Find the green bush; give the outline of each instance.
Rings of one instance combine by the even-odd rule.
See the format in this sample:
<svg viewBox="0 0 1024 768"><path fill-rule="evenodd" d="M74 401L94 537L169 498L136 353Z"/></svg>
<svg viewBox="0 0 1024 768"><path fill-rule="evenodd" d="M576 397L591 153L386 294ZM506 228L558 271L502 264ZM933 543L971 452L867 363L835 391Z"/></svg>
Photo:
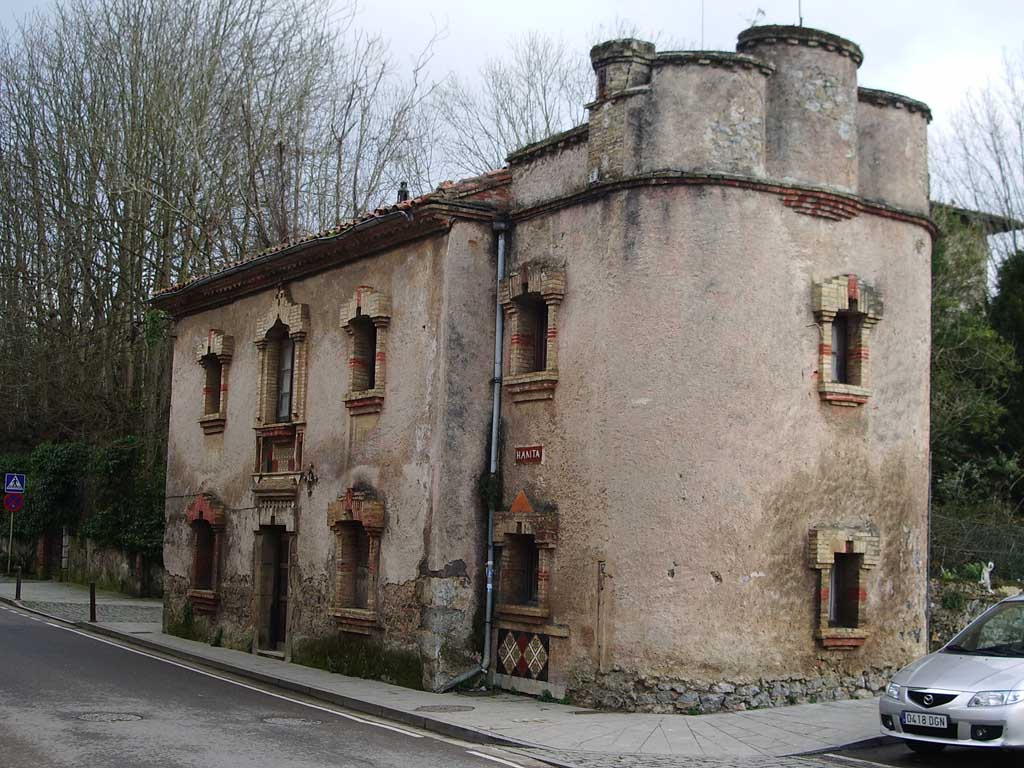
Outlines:
<svg viewBox="0 0 1024 768"><path fill-rule="evenodd" d="M942 608L948 611L956 613L960 613L966 608L968 600L967 595L963 592L956 589L949 588L944 591L941 597L940 602Z"/></svg>

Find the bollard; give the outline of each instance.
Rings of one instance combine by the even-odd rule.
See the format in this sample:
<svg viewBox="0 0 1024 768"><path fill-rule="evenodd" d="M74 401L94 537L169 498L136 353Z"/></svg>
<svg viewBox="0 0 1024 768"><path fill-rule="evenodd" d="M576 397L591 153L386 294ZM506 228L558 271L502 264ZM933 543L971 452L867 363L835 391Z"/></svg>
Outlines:
<svg viewBox="0 0 1024 768"><path fill-rule="evenodd" d="M89 623L97 623L96 610L96 587L95 582L90 582L90 614Z"/></svg>
<svg viewBox="0 0 1024 768"><path fill-rule="evenodd" d="M15 601L21 601L22 579L22 569L20 565L16 569L16 586Z"/></svg>

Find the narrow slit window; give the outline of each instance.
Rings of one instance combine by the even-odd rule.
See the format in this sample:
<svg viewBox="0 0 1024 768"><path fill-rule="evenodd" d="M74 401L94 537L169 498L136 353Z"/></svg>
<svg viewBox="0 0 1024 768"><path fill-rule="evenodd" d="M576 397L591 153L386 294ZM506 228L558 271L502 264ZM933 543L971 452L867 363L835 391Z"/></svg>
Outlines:
<svg viewBox="0 0 1024 768"><path fill-rule="evenodd" d="M213 541L214 535L210 524L204 521L196 521L193 525L195 537L194 583L193 589L208 590L212 589L213 560L214 550Z"/></svg>
<svg viewBox="0 0 1024 768"><path fill-rule="evenodd" d="M220 413L221 399L222 373L222 365L216 355L210 354L203 358L203 365L205 373L204 394L204 415L211 415Z"/></svg>
<svg viewBox="0 0 1024 768"><path fill-rule="evenodd" d="M836 553L831 572L829 591L829 626L834 627L855 628L859 626L860 586L859 577L864 555Z"/></svg>
<svg viewBox="0 0 1024 768"><path fill-rule="evenodd" d="M849 383L848 363L849 351L849 317L845 314L838 314L832 324L831 358L832 366L832 380L837 383Z"/></svg>
<svg viewBox="0 0 1024 768"><path fill-rule="evenodd" d="M361 315L350 322L352 333L352 354L350 360L352 391L361 391L374 389L376 385L376 373L375 368L377 348L377 328L369 317Z"/></svg>

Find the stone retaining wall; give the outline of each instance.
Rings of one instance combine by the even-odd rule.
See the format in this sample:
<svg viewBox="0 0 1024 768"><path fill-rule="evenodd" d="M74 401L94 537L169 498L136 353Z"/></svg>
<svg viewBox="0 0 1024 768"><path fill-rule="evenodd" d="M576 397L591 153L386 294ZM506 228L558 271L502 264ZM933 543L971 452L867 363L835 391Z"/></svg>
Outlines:
<svg viewBox="0 0 1024 768"><path fill-rule="evenodd" d="M623 672L611 672L598 677L580 678L570 687L569 694L574 703L595 708L633 712L702 714L724 711L736 711L829 701L870 698L880 694L897 670L893 668L876 668L854 676L846 676L831 672L809 677L793 677L775 680L706 682L637 675Z"/></svg>

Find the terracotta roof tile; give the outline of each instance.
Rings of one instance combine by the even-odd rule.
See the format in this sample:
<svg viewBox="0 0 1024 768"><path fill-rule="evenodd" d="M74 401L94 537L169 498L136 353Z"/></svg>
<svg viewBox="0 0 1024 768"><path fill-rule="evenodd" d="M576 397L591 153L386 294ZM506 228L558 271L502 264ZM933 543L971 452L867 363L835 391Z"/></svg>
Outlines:
<svg viewBox="0 0 1024 768"><path fill-rule="evenodd" d="M426 204L461 199L471 199L502 204L507 203L507 192L500 192L510 181L510 174L507 168L493 170L479 176L458 181L444 180L434 191L403 201L381 207L317 233L312 233L253 252L240 259L224 264L213 272L198 275L155 292L154 297L182 290L192 284L247 263L287 249L301 243L335 237L367 221L397 212L413 209Z"/></svg>

